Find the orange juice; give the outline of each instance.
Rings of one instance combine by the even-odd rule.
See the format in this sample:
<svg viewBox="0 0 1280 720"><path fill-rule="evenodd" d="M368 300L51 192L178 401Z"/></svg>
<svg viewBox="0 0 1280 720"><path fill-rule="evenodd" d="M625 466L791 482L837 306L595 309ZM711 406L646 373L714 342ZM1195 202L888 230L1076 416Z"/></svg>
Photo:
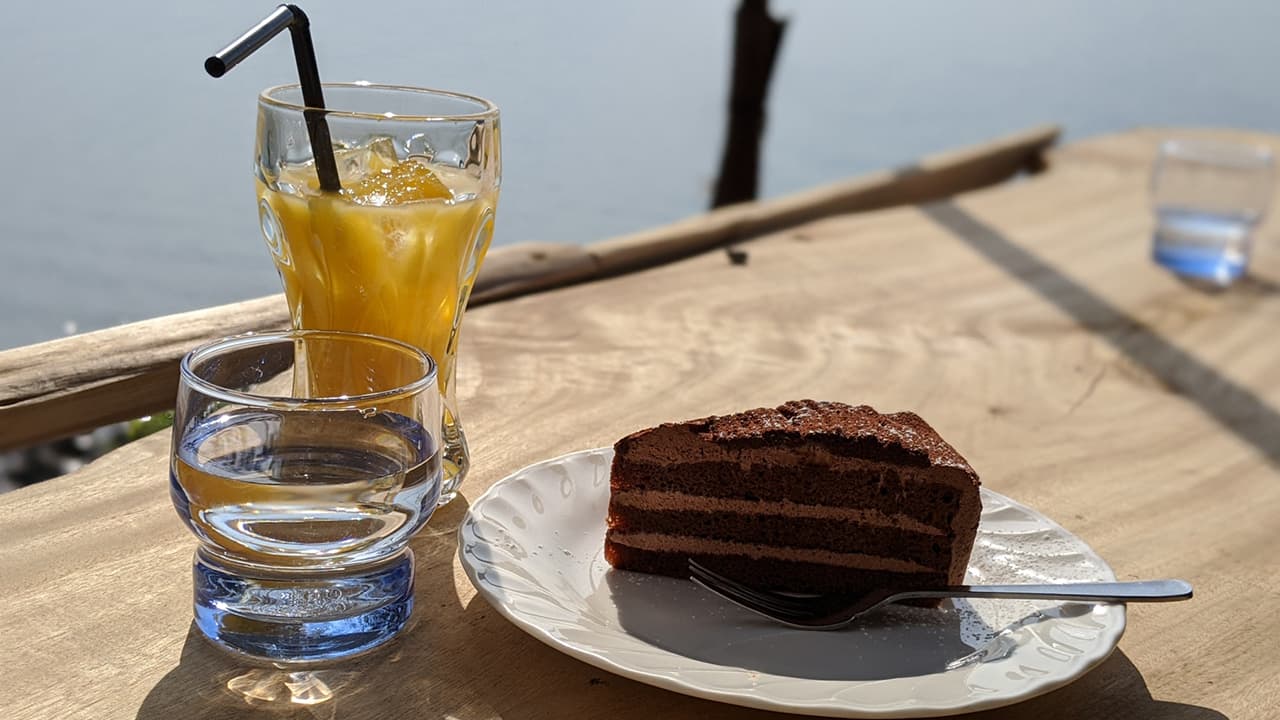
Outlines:
<svg viewBox="0 0 1280 720"><path fill-rule="evenodd" d="M452 384L458 330L465 304L491 238L497 188L485 188L466 170L432 164L420 157L397 158L389 140L376 139L361 148L337 152L343 190L336 194L319 192L314 169L309 165L286 168L269 188L259 180L258 189L263 228L274 255L296 328L363 332L395 338L421 348L436 360L442 393Z"/></svg>

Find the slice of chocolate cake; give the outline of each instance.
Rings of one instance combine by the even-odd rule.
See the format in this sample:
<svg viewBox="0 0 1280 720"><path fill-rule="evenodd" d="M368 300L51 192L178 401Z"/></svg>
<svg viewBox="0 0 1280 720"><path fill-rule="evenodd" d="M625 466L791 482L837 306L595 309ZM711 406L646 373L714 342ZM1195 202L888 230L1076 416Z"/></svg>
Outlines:
<svg viewBox="0 0 1280 720"><path fill-rule="evenodd" d="M978 477L968 463L917 415L908 412L883 415L868 407L807 400L730 415L662 425L626 436L615 445L605 550L607 562L619 569L688 577L687 560L693 557L712 569L763 588L801 592L860 591L877 587L911 587L962 583L976 533L981 507Z"/></svg>

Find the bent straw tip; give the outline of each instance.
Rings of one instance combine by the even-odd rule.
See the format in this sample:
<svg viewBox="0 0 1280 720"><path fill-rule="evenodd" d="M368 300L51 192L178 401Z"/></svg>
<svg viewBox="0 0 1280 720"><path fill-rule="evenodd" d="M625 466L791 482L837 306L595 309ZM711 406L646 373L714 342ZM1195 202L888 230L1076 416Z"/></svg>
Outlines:
<svg viewBox="0 0 1280 720"><path fill-rule="evenodd" d="M214 78L219 78L223 76L229 68L225 62L216 56L211 56L204 61L204 68L208 74Z"/></svg>

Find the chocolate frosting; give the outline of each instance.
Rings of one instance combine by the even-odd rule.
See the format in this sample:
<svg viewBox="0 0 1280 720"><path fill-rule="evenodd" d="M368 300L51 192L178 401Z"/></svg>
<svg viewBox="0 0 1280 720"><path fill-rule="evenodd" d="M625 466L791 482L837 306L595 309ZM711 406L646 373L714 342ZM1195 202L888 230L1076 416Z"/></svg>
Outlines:
<svg viewBox="0 0 1280 720"><path fill-rule="evenodd" d="M748 448L808 442L820 444L836 455L897 463L918 467L945 467L960 471L976 485L979 478L967 461L918 415L910 412L882 414L868 406L852 406L839 402L800 400L788 402L776 408L759 408L727 416L712 416L682 423L669 423L635 433L619 441L618 450L650 434L665 435L675 427L699 435L704 440L726 448Z"/></svg>

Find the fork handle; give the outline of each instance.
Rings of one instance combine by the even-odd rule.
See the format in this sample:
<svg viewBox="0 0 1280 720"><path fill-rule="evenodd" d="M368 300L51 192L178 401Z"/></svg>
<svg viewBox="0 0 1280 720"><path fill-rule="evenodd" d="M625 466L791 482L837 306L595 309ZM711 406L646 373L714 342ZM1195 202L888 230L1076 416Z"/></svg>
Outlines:
<svg viewBox="0 0 1280 720"><path fill-rule="evenodd" d="M1181 600L1192 597L1192 586L1183 580L1173 579L1156 580L1123 582L1100 582L1056 584L974 585L951 586L945 589L911 591L895 594L890 601L915 598L950 598L1048 599L1093 602L1157 602Z"/></svg>

